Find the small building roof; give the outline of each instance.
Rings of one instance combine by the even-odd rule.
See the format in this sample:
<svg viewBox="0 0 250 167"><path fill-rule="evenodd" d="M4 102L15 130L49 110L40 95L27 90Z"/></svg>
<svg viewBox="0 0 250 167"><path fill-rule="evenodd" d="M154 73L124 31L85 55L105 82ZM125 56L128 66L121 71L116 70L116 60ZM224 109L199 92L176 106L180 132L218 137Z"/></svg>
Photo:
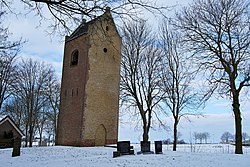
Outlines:
<svg viewBox="0 0 250 167"><path fill-rule="evenodd" d="M0 115L0 120L1 120L7 116L5 115Z"/></svg>
<svg viewBox="0 0 250 167"><path fill-rule="evenodd" d="M19 136L24 136L23 132L21 131L19 127L17 127L17 126L13 120L10 116L6 116L2 119L1 119L0 123L0 127L4 122L8 121L18 133L19 134L21 135Z"/></svg>

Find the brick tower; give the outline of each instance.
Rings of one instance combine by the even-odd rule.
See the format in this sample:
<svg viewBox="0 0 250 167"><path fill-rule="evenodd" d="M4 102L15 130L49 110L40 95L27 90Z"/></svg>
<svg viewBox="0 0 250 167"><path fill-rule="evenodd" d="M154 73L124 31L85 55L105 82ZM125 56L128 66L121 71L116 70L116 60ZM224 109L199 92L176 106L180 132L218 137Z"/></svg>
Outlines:
<svg viewBox="0 0 250 167"><path fill-rule="evenodd" d="M71 35L66 37L65 43L63 67L62 78L61 95L60 110L58 118L57 139L56 144L59 145L82 146L102 146L106 144L113 144L117 142L118 134L119 91L121 48L121 39L118 33L111 15L109 8L107 8L106 12L102 15L88 22L83 22Z"/></svg>

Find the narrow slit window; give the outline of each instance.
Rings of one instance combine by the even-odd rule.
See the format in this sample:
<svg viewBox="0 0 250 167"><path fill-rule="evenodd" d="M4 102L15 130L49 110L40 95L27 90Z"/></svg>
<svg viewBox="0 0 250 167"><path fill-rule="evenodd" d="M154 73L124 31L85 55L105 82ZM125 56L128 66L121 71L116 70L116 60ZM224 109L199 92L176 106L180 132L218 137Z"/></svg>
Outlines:
<svg viewBox="0 0 250 167"><path fill-rule="evenodd" d="M78 59L79 51L78 50L74 50L71 55L71 66L74 66L78 64Z"/></svg>

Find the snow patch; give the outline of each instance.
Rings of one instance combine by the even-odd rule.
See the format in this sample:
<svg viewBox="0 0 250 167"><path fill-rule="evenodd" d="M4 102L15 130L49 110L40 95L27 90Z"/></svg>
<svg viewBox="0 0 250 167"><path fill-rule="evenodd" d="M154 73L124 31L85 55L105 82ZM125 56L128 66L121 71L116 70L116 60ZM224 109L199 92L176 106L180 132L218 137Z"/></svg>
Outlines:
<svg viewBox="0 0 250 167"><path fill-rule="evenodd" d="M202 166L209 167L233 167L237 166L244 167L249 167L250 161L249 154L239 155L217 152L219 151L213 152L214 148L221 148L222 146L218 145L195 145L197 149L199 146L200 150L196 149L196 152L190 152L190 146L185 145L181 145L177 148L182 151L175 152L171 151L171 147L163 144L163 154L137 155L133 155L123 156L116 158L112 158L113 153L116 149L115 148L101 147L65 147L61 146L45 147L21 148L21 156L13 158L11 157L12 149L0 149L1 166L16 167L63 167L100 167L98 166L106 167L142 167L160 167L164 166L173 167L198 167ZM135 152L140 151L139 145L134 145ZM250 148L244 148L246 153L246 149L250 154ZM209 151L207 152L201 152L203 146L204 146L203 151ZM153 144L151 148L153 151Z"/></svg>

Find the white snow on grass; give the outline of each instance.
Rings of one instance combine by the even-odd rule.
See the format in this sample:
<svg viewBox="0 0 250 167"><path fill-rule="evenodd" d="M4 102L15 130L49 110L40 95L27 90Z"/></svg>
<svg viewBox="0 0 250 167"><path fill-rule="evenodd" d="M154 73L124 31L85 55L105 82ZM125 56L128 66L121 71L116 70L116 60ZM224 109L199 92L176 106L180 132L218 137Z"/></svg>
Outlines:
<svg viewBox="0 0 250 167"><path fill-rule="evenodd" d="M217 152L219 151L212 152L213 148L217 148L214 146L208 145L203 149L211 152L201 152L190 152L190 148L186 145L184 150L184 145L180 146L179 149L180 151L175 152L171 151L171 147L164 145L163 148L163 154L135 155L130 155L113 158L113 153L116 149L115 148L101 147L66 147L62 146L42 147L25 148L21 148L21 156L17 157L11 157L12 149L0 149L0 166L7 167L164 167L233 167L250 167L250 154L239 155ZM135 152L140 151L138 145L134 145L135 147ZM154 150L153 145L152 145L150 150ZM221 148L220 146L217 147Z"/></svg>

